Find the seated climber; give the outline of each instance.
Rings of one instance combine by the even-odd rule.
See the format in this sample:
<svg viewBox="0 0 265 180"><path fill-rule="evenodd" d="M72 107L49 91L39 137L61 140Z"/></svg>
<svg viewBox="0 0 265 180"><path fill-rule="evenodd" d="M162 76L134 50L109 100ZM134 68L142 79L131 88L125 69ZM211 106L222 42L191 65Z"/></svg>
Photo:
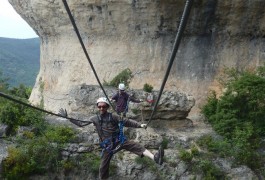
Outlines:
<svg viewBox="0 0 265 180"><path fill-rule="evenodd" d="M71 122L80 127L82 127L93 123L97 130L100 141L100 145L102 149L101 160L99 171L99 179L107 179L109 176L109 169L110 161L113 155L119 151L123 149L129 151L138 155L142 157L146 156L150 158L162 166L163 161L164 151L160 145L158 152L154 155L148 150L138 143L128 139L124 136L123 131L123 127L145 128L147 124L141 124L135 121L124 118L122 118L118 115L109 113L108 110L110 104L106 98L103 97L98 99L96 104L100 113L96 115L91 117L90 117L88 121L70 120ZM63 116L67 117L67 113L62 109L58 112Z"/></svg>

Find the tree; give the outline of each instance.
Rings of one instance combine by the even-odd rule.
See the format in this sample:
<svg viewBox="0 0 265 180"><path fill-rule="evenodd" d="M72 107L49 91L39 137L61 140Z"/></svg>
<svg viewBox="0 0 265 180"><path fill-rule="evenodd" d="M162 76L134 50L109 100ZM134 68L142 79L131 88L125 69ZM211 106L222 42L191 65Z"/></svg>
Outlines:
<svg viewBox="0 0 265 180"><path fill-rule="evenodd" d="M232 69L228 79L225 83L226 92L218 99L214 93L209 97L207 102L202 109L202 113L206 116L207 120L220 135L224 136L226 140L233 144L232 148L235 156L239 162L247 164L252 168L259 166L259 159L261 159L255 151L260 147L260 139L265 136L265 118L265 80L264 76L265 66L260 68L254 72L249 72L245 71L241 72L237 72Z"/></svg>

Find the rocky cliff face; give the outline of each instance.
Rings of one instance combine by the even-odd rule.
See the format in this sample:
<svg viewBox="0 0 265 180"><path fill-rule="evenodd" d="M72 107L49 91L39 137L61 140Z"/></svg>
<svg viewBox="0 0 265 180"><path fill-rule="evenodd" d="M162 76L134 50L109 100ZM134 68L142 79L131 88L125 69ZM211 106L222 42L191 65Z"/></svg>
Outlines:
<svg viewBox="0 0 265 180"><path fill-rule="evenodd" d="M195 175L191 170L189 166L180 160L178 146L188 149L194 145L194 141L205 134L214 134L209 126L199 122L203 120L200 116L196 119L185 119L194 104L192 96L174 93L174 91L181 91L194 96L198 107L203 102L209 89L220 90L216 82L225 66L240 69L254 69L265 61L265 1L259 0L248 1L244 0L194 0L194 2L188 23L166 85L165 98L162 98L160 106L171 114L164 114L161 108L147 131L143 129L128 131L130 138L141 143L155 152L163 138L169 140L166 151L167 161L159 169L159 173L148 171L146 165L140 165L134 162L135 155L122 152L123 158L115 157L114 161L119 168L112 179L191 179L202 178L201 174ZM89 55L101 81L109 81L124 69L130 68L134 75L130 87L134 89L141 89L145 83L151 84L158 91L162 82L171 52L173 44L184 6L185 0L139 0L67 0L69 6L74 17ZM82 119L83 114L93 113L95 109L93 102L103 92L93 87L97 82L84 54L61 0L9 0L18 13L27 21L40 37L41 41L41 67L30 100L36 104L44 102L45 109L56 112L61 106L65 108L77 118ZM214 163L232 179L257 179L256 175L247 167L235 167L229 162L222 158L214 159ZM92 127L79 129L84 142L94 141L96 136ZM80 149L84 149L83 144L79 143L65 150L64 155L77 155ZM137 109L139 114L132 113L131 116L137 119L144 119L144 113L148 114L149 106ZM0 160L7 155L5 144L1 150ZM64 121L51 118L52 123ZM112 95L113 88L107 92ZM77 172L74 178L78 177ZM83 174L78 174L84 178Z"/></svg>
<svg viewBox="0 0 265 180"><path fill-rule="evenodd" d="M145 0L141 1L131 0L69 0L68 4L76 22L89 55L101 80L109 81L120 72L126 68L130 68L134 75L130 87L141 89L145 83L151 84L158 90L162 82L171 52L178 25L180 21L185 2L181 0L161 0L153 1ZM248 68L255 68L265 61L265 16L264 11L265 1L259 0L248 1L244 0L233 1L227 0L195 0L192 9L182 41L165 88L171 90L181 90L193 95L196 99L198 106L206 96L209 89L219 89L215 81L225 66L241 69ZM41 41L41 67L30 100L34 103L39 103L43 100L46 109L54 110L55 106L67 105L67 95L72 87L83 83L90 84L98 84L83 52L64 7L63 2L59 0L9 0L17 12L27 21L40 37Z"/></svg>

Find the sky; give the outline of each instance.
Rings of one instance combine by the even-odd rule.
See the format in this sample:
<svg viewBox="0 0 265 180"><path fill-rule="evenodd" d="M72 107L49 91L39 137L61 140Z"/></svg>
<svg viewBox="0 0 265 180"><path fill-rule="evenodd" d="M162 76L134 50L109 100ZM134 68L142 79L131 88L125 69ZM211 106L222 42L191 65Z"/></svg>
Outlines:
<svg viewBox="0 0 265 180"><path fill-rule="evenodd" d="M25 39L38 37L37 35L32 28L28 25L26 21L24 21L18 13L17 15L17 13L7 0L0 0L0 37L14 38L19 39Z"/></svg>

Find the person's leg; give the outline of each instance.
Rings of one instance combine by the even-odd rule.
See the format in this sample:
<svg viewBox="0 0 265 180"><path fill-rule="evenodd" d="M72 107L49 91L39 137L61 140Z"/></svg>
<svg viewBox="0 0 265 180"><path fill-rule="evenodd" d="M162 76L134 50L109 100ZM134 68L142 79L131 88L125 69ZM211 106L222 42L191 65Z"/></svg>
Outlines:
<svg viewBox="0 0 265 180"><path fill-rule="evenodd" d="M164 152L163 148L160 146L158 152L154 155L148 150L146 149L143 153L143 155L148 157L153 160L157 163L161 165L163 164L163 160Z"/></svg>
<svg viewBox="0 0 265 180"><path fill-rule="evenodd" d="M101 162L99 170L99 178L100 180L107 179L109 176L109 169L110 161L112 157L112 155L111 155L107 152L105 151L101 159Z"/></svg>
<svg viewBox="0 0 265 180"><path fill-rule="evenodd" d="M155 153L154 158L154 160L157 164L162 165L163 164L164 150L162 146L160 145L159 149L157 153Z"/></svg>
<svg viewBox="0 0 265 180"><path fill-rule="evenodd" d="M142 157L143 156L149 157L149 158L153 160L158 164L162 165L163 163L164 149L160 145L158 152L154 155L148 150L138 143L133 141L125 141L125 142L119 150L124 149L134 153Z"/></svg>
<svg viewBox="0 0 265 180"><path fill-rule="evenodd" d="M144 156L148 157L153 160L154 160L154 156L150 151L146 149L143 153Z"/></svg>

